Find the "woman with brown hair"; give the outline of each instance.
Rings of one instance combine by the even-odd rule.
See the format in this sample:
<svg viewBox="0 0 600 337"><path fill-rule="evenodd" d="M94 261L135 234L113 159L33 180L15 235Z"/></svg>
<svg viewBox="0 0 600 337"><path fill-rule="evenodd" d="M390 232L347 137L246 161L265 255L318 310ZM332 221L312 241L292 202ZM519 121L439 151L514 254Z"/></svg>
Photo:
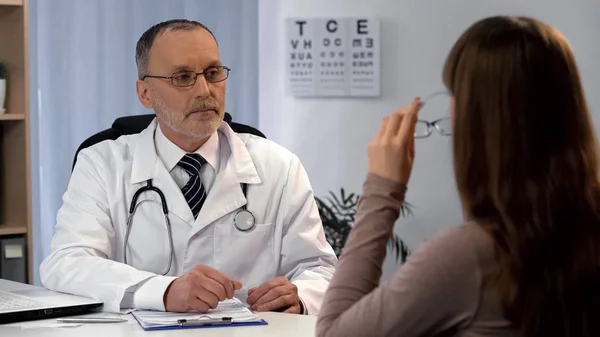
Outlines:
<svg viewBox="0 0 600 337"><path fill-rule="evenodd" d="M575 60L566 40L558 31L534 19L522 17L492 17L476 22L458 40L448 56L443 73L444 81L452 97L454 169L457 186L467 222L428 242L410 257L387 284L380 285L381 268L386 252L386 245L403 202L414 158L414 133L420 101L385 118L378 134L369 145L369 171L359 205L356 224L351 233L324 301L317 323L317 336L504 336L545 337L558 336L583 337L600 336L600 184L596 140Z"/></svg>

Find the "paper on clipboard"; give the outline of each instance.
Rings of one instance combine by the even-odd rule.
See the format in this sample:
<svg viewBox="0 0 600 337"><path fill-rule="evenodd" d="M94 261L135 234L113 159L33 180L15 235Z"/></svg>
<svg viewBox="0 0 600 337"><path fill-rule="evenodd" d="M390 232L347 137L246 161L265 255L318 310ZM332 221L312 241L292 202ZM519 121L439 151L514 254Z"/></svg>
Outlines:
<svg viewBox="0 0 600 337"><path fill-rule="evenodd" d="M208 312L203 314L197 313L178 313L154 311L133 311L132 314L144 329L159 327L179 327L178 320L184 320L193 321L205 319L221 319L225 317L232 317L232 323L240 323L261 322L262 320L238 299L234 298L220 302L217 308L209 310Z"/></svg>

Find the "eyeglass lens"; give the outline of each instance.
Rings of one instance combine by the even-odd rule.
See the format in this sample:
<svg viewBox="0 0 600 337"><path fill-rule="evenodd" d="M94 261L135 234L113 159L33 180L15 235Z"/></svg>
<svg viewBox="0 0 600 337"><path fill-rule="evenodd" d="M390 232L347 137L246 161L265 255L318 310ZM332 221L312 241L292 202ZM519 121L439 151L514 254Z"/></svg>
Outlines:
<svg viewBox="0 0 600 337"><path fill-rule="evenodd" d="M228 70L222 67L213 67L205 70L202 75L197 76L204 76L207 82L212 83L219 82L225 80L228 76ZM175 86L189 86L194 84L197 80L195 72L191 71L182 71L172 75L172 81Z"/></svg>
<svg viewBox="0 0 600 337"><path fill-rule="evenodd" d="M434 128L441 134L447 136L452 135L452 128L450 116L450 94L443 92L439 92L426 97L422 103L421 109L419 113L420 119L417 123L415 131L415 138L424 138L430 136Z"/></svg>

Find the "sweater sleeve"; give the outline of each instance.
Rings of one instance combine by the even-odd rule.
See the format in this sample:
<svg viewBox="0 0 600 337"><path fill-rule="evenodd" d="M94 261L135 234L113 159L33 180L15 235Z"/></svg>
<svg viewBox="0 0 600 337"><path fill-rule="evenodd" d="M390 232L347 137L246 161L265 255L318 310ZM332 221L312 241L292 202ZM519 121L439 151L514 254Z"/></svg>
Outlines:
<svg viewBox="0 0 600 337"><path fill-rule="evenodd" d="M419 336L432 335L468 323L476 312L479 304L481 281L476 249L477 245L469 234L471 230L462 226L422 245L395 274L388 283L381 285L382 264L386 254L386 244L393 233L394 224L398 217L407 187L378 176L369 174L363 186L363 195L359 202L355 226L352 230L325 298L317 325L317 336Z"/></svg>

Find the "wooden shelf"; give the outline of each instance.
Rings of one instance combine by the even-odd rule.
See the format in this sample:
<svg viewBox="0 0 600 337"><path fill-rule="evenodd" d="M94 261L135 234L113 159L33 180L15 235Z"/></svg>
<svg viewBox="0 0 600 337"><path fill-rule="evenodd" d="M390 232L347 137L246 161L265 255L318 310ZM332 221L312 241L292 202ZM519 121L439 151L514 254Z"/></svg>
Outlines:
<svg viewBox="0 0 600 337"><path fill-rule="evenodd" d="M0 5L4 5L19 6L23 6L23 0L0 0Z"/></svg>
<svg viewBox="0 0 600 337"><path fill-rule="evenodd" d="M0 60L8 65L9 77L7 84L6 99L2 108L6 109L5 113L0 115L0 237L5 237L11 235L19 235L24 236L27 248L27 277L28 283L33 283L33 255L31 199L30 140L29 84L28 27L28 0L0 0Z"/></svg>
<svg viewBox="0 0 600 337"><path fill-rule="evenodd" d="M12 121L25 120L25 115L23 114L5 113L4 114L0 114L0 121Z"/></svg>
<svg viewBox="0 0 600 337"><path fill-rule="evenodd" d="M9 235L22 234L26 234L27 232L27 226L23 224L24 225L14 224L0 224L0 236Z"/></svg>

